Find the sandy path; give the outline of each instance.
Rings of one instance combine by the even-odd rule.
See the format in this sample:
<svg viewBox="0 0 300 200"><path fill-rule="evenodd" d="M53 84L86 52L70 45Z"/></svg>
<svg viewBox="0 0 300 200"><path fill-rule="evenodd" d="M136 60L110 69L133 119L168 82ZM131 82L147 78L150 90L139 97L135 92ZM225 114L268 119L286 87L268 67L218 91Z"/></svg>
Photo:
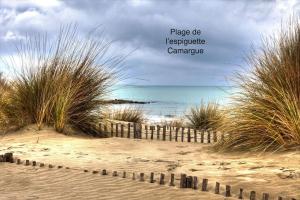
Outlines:
<svg viewBox="0 0 300 200"><path fill-rule="evenodd" d="M162 186L145 182L141 183L141 182L131 180L128 178L124 179L120 177L104 176L98 174L86 173L82 171L69 169L50 169L46 167L42 168L38 167L15 165L17 164L0 163L1 174L2 172L0 183L0 199L48 199L90 199L113 200L123 200L127 199L134 200L144 199L155 200L159 199L163 200L172 199L182 199L193 200L204 199L206 200L211 199L220 200L224 198L219 195L215 195L211 193L197 191L189 189L179 189L174 187Z"/></svg>
<svg viewBox="0 0 300 200"><path fill-rule="evenodd" d="M208 145L202 144L141 140L125 139L121 138L93 139L81 137L69 137L55 133L50 130L35 131L31 128L19 133L8 135L0 140L1 144L0 150L3 152L11 151L23 158L56 164L68 165L74 168L101 169L105 168L110 170L143 172L148 173L153 172L174 173L178 174L183 173L209 179L210 191L216 181L220 181L222 185L227 184L231 185L235 194L237 194L240 187L244 188L246 197L252 189L258 192L259 198L262 192L267 192L271 194L271 198L275 198L279 195L297 198L300 198L300 151L273 154L269 153L259 154L250 153L222 154L211 151Z"/></svg>

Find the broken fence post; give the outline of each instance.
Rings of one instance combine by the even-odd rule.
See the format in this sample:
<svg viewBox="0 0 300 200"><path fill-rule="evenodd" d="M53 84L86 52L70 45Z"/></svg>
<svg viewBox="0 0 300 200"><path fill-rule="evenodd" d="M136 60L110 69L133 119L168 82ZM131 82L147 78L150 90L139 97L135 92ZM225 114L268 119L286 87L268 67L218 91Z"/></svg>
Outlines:
<svg viewBox="0 0 300 200"><path fill-rule="evenodd" d="M180 183L180 188L186 188L186 174L181 174Z"/></svg>
<svg viewBox="0 0 300 200"><path fill-rule="evenodd" d="M230 197L231 195L231 186L230 185L226 185L225 190L225 197Z"/></svg>
<svg viewBox="0 0 300 200"><path fill-rule="evenodd" d="M220 183L218 182L216 182L215 189L215 194L220 194Z"/></svg>
<svg viewBox="0 0 300 200"><path fill-rule="evenodd" d="M150 177L150 181L148 182L153 183L155 182L154 178L154 174L155 173L151 172Z"/></svg>
<svg viewBox="0 0 300 200"><path fill-rule="evenodd" d="M160 182L159 183L160 185L164 185L165 184L164 177L165 179L165 174L161 173L160 176Z"/></svg>
<svg viewBox="0 0 300 200"><path fill-rule="evenodd" d="M175 177L174 173L172 173L170 179L170 184L168 185L173 186L175 186L174 179L175 181Z"/></svg>

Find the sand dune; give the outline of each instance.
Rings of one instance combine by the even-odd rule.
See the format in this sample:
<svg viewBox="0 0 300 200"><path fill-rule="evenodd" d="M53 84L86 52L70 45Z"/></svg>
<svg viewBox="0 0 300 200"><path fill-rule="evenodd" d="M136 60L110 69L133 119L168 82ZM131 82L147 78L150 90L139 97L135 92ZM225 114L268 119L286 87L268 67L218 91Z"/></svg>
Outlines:
<svg viewBox="0 0 300 200"><path fill-rule="evenodd" d="M82 169L87 169L92 170L99 169L103 169L132 172L143 172L148 175L150 172L163 173L174 173L178 175L184 173L194 176L198 176L200 180L203 178L209 178L209 190L212 191L215 181L221 182L223 189L225 184L229 184L232 186L233 194L237 194L241 186L245 191L245 196L248 196L251 190L255 190L258 194L260 199L262 192L270 193L271 199L280 195L286 197L300 198L300 155L299 151L295 151L282 153L265 153L261 154L247 153L223 154L214 152L205 144L201 144L160 141L139 140L120 138L92 139L87 137L69 136L58 134L51 130L36 131L32 128L28 128L17 133L4 136L1 140L1 153L9 151L22 158L71 167L75 176L77 176L88 182L88 178L84 177L91 177L91 181L94 181L95 176L82 174ZM106 177L110 179L107 183L100 180L99 185L109 185L114 193L127 191L133 195L130 199L146 198L148 195L152 197L147 190L157 190L157 194L165 195L165 199L182 199L179 195L181 190L173 196L173 192L178 190L166 187L161 190L157 186L148 185L143 189L139 190L140 185L133 182L125 182L121 179L119 183L114 182L120 179L111 179L111 177ZM55 176L61 177L68 176L60 172L51 174L42 170L32 171L26 168L25 174L18 168L19 174L23 174L20 179L26 183L26 176L31 176L35 173L46 174L41 179L45 182L56 182L51 178ZM93 198L93 192L103 193L108 189L94 188L91 186L85 186L89 188L82 189L83 194L90 192ZM27 194L32 193L37 189L45 191L46 189L37 183L32 183L33 185L23 192ZM182 195L186 193L193 199L192 193L199 197L199 192L183 190ZM76 185L77 179L72 183L60 183L60 185ZM123 188L122 184L129 184L128 189ZM69 182L70 177L60 178ZM47 187L51 194L52 186ZM214 200L221 197L213 195ZM115 197L115 199L121 198L121 194ZM108 195L104 198L114 198ZM11 184L15 184L12 177ZM37 175L33 180L38 179ZM11 193L17 195L21 193ZM72 194L67 194L64 198ZM124 189L116 189L120 187Z"/></svg>

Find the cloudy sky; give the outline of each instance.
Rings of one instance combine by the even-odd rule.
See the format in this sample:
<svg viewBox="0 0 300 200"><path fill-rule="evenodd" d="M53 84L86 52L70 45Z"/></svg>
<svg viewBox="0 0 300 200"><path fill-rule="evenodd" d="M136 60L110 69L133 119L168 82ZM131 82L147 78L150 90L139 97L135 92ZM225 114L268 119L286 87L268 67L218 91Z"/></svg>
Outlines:
<svg viewBox="0 0 300 200"><path fill-rule="evenodd" d="M294 1L243 1L183 0L127 0L67 0L63 1L53 0L0 0L0 57L5 58L15 54L14 44L19 40L23 40L26 34L32 34L38 32L47 32L50 36L56 34L61 25L77 22L80 32L85 33L99 25L103 27L107 39L115 41L113 46L116 52L133 52L127 58L124 66L128 78L124 82L129 84L150 85L230 85L231 75L236 70L249 67L243 61L252 46L257 49L260 45L261 37L270 34L279 29L282 21L286 21L292 14L297 14L300 8L300 2ZM184 29L201 29L202 33L201 38L205 39L207 43L204 47L205 51L203 55L169 55L166 49L165 38L170 37L169 32L171 28ZM2 63L0 69L9 73Z"/></svg>

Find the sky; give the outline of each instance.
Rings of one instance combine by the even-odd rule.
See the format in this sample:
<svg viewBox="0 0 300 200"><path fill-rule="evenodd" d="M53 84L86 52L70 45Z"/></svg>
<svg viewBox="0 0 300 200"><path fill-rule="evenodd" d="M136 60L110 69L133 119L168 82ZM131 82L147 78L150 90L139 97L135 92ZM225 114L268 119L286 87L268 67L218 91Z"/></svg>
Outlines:
<svg viewBox="0 0 300 200"><path fill-rule="evenodd" d="M0 0L0 58L5 59L16 54L15 44L29 35L46 32L50 36L54 36L62 25L77 23L80 34L85 34L99 26L103 30L106 40L113 41L112 47L114 54L129 54L122 66L126 79L121 79L121 83L137 85L197 85L213 86L232 85L233 74L238 70L251 68L245 61L245 57L250 54L251 49L259 49L263 37L274 34L291 16L299 13L300 1L292 0L273 1L195 0L73 0L67 0L63 1L55 0ZM201 29L201 35L192 37L205 39L206 44L198 47L204 49L204 53L199 55L170 54L166 51L169 46L165 44L166 37L174 37L169 33L172 28L181 30L186 29ZM3 62L0 69L9 75L10 71Z"/></svg>

